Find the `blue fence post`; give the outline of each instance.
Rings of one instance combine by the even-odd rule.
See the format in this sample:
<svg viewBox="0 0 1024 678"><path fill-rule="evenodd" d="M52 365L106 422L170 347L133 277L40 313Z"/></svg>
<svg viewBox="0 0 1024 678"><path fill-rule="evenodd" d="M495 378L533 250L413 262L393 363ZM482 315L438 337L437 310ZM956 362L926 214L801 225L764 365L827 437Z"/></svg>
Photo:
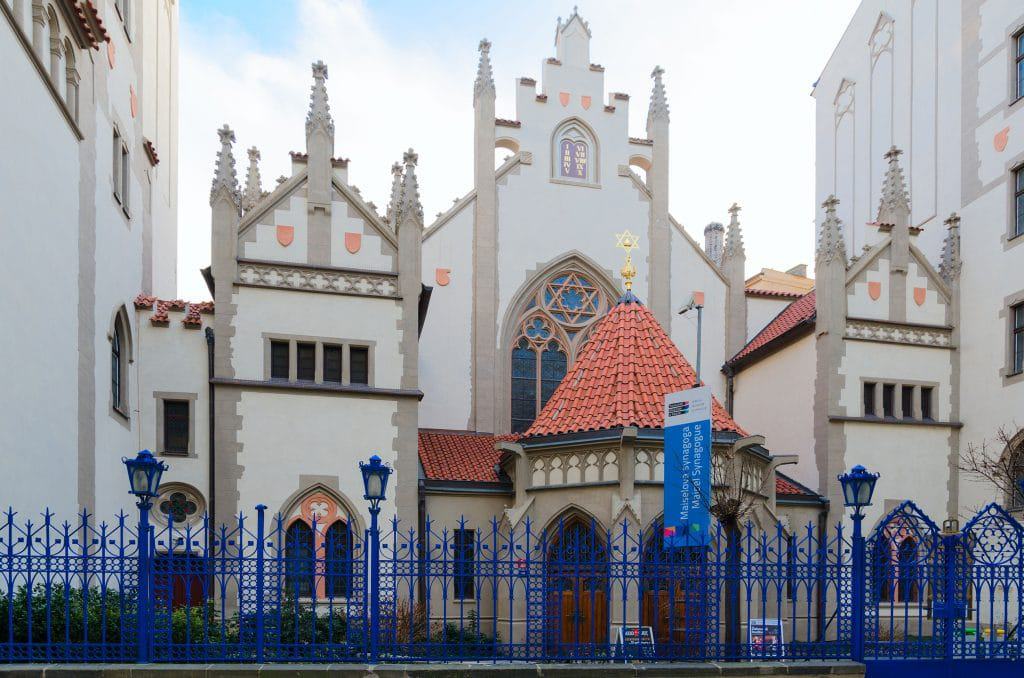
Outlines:
<svg viewBox="0 0 1024 678"><path fill-rule="evenodd" d="M258 663L263 663L265 654L264 647L264 617L265 611L264 598L265 564L265 517L266 505L260 504L256 506L257 514L256 557L256 570L255 574L256 580L256 636L255 640L256 648L256 658Z"/></svg>
<svg viewBox="0 0 1024 678"><path fill-rule="evenodd" d="M864 628L866 581L865 554L865 540L862 533L863 514L857 510L852 516L853 520L851 579L852 598L851 613L851 658L855 661L862 662L864 658Z"/></svg>
<svg viewBox="0 0 1024 678"><path fill-rule="evenodd" d="M370 662L374 664L378 663L379 657L379 627L380 615L379 602L380 584L379 577L380 553L380 536L378 524L379 508L371 507L370 546L369 558L370 562L370 575L368 579L370 623Z"/></svg>
<svg viewBox="0 0 1024 678"><path fill-rule="evenodd" d="M152 590L150 579L150 534L149 513L152 503L146 499L137 504L139 510L138 545L138 580L137 623L138 662L151 662L151 656L149 639L152 622L150 612L152 608L151 601Z"/></svg>
<svg viewBox="0 0 1024 678"><path fill-rule="evenodd" d="M954 648L956 628L956 619L959 612L959 604L957 586L957 574L956 561L960 537L958 533L942 535L944 577L943 590L943 604L936 614L942 621L942 627L944 635L944 657L947 662L951 662L954 657Z"/></svg>

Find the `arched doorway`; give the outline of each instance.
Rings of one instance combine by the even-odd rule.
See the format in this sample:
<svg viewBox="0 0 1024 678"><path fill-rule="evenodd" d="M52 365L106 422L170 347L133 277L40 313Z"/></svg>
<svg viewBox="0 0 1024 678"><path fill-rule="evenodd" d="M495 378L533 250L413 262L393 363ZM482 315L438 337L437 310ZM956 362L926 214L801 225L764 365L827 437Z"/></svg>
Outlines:
<svg viewBox="0 0 1024 678"><path fill-rule="evenodd" d="M545 645L546 655L554 657L593 656L607 649L609 626L608 606L609 592L609 569L606 534L595 520L572 514L560 520L547 531L546 568L546 584Z"/></svg>
<svg viewBox="0 0 1024 678"><path fill-rule="evenodd" d="M715 620L715 593L709 577L707 547L696 546L665 549L663 523L659 520L653 524L645 540L640 567L641 623L652 628L657 656L667 658L691 658L700 656L708 636L708 620Z"/></svg>

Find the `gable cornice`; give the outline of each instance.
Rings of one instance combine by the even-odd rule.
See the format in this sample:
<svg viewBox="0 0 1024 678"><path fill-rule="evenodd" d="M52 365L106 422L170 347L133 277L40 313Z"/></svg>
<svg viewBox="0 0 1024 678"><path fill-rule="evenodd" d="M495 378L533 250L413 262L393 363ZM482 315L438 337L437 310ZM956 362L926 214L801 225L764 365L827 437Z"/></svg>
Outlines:
<svg viewBox="0 0 1024 678"><path fill-rule="evenodd" d="M880 256L883 251L891 245L891 237L885 234L883 238L858 259L854 264L847 269L846 282L847 287Z"/></svg>

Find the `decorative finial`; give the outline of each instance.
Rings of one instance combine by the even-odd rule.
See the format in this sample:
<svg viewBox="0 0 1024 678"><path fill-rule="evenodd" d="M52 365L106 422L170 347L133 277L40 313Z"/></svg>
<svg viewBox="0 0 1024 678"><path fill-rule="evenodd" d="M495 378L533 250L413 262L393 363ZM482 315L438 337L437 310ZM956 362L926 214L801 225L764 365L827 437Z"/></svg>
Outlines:
<svg viewBox="0 0 1024 678"><path fill-rule="evenodd" d="M890 226L895 225L899 214L910 216L910 202L903 173L899 163L899 158L903 151L893 146L883 155L888 162L888 167L884 178L878 213L876 221L880 225Z"/></svg>
<svg viewBox="0 0 1024 678"><path fill-rule="evenodd" d="M961 219L957 213L953 212L944 222L947 227L947 235L944 241L939 268L940 275L947 283L951 283L959 275L962 268L961 249L961 238L959 228Z"/></svg>
<svg viewBox="0 0 1024 678"><path fill-rule="evenodd" d="M624 279L624 283L627 293L631 292L633 278L637 276L637 271L631 260L631 251L638 248L639 244L639 238L633 234L628 229L623 232L615 234L616 238L616 247L625 251L625 261L620 273Z"/></svg>
<svg viewBox="0 0 1024 678"><path fill-rule="evenodd" d="M834 195L830 195L822 204L826 214L826 218L820 229L816 255L819 262L827 263L837 259L846 267L846 253L845 242L841 228L841 222L838 217L836 211L839 201Z"/></svg>
<svg viewBox="0 0 1024 678"><path fill-rule="evenodd" d="M745 255L745 248L744 248L738 215L742 208L738 204L734 202L727 211L730 213L730 221L727 228L726 235L726 239L723 251L723 260L737 256L741 256Z"/></svg>
<svg viewBox="0 0 1024 678"><path fill-rule="evenodd" d="M325 82L328 76L327 66L320 60L312 64L312 70L314 81L311 89L310 102L310 107L307 117L306 126L307 136L311 134L318 126L326 130L329 135L334 136L334 124L330 112Z"/></svg>
<svg viewBox="0 0 1024 678"><path fill-rule="evenodd" d="M493 79L493 72L489 56L491 44L485 37L479 44L479 55L478 69L474 87L474 96L478 97L484 94L489 94L493 95L495 91L495 87Z"/></svg>
<svg viewBox="0 0 1024 678"><path fill-rule="evenodd" d="M396 224L400 224L409 217L416 217L422 224L423 212L418 189L418 182L415 171L418 160L418 156L411 148L402 155L405 168L401 189L401 195L397 210Z"/></svg>
<svg viewBox="0 0 1024 678"><path fill-rule="evenodd" d="M392 185L390 197L386 212L386 216L389 223L394 229L397 225L397 211L401 196L403 177L403 165L398 162L394 162L391 168L392 178Z"/></svg>
<svg viewBox="0 0 1024 678"><path fill-rule="evenodd" d="M243 211L247 212L253 208L259 201L263 195L260 172L258 163L261 158L259 150L255 147L250 147L248 151L249 164L246 179L246 185L241 200L241 206Z"/></svg>
<svg viewBox="0 0 1024 678"><path fill-rule="evenodd" d="M650 75L654 81L649 108L648 117L648 123L653 120L660 119L669 120L669 107L665 89L662 78L665 71L660 66L656 66Z"/></svg>
<svg viewBox="0 0 1024 678"><path fill-rule="evenodd" d="M239 205L239 189L235 167L235 161L232 150L232 145L235 141L235 134L226 123L218 132L221 148L217 155L215 173L211 188L210 200L211 206L217 194L221 189L225 190L236 207Z"/></svg>

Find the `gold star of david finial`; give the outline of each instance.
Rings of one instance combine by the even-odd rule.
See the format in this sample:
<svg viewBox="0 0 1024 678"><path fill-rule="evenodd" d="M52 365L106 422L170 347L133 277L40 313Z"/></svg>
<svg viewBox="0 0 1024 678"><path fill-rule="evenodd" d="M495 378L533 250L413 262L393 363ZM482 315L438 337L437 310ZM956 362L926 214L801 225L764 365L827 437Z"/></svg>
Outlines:
<svg viewBox="0 0 1024 678"><path fill-rule="evenodd" d="M625 282L625 287L627 291L631 291L632 280L637 274L636 269L631 260L631 251L638 248L639 238L626 229L624 232L615 234L617 242L616 247L624 250L626 254L624 264L620 272Z"/></svg>

